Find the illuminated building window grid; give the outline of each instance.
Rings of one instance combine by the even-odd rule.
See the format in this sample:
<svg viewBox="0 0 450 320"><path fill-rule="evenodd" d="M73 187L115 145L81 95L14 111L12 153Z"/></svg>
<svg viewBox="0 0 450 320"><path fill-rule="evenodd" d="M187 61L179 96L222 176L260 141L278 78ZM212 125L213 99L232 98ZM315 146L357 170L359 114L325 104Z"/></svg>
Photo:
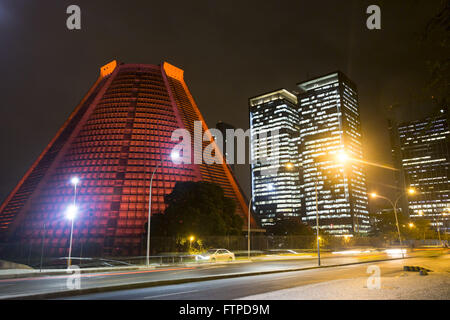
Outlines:
<svg viewBox="0 0 450 320"><path fill-rule="evenodd" d="M427 218L434 222L434 219L449 221L449 217L442 214L450 207L450 177L449 170L450 166L448 146L449 144L448 140L450 135L447 117L445 109L445 114L438 117L404 123L398 126L402 156L402 165L405 172L407 182L412 186L419 190L419 195L408 199L409 207L412 212L411 217L418 219L423 218ZM423 212L423 216L419 215L419 212ZM443 224L442 221L437 224Z"/></svg>
<svg viewBox="0 0 450 320"><path fill-rule="evenodd" d="M335 112L339 109L340 101L333 101L333 99L342 99L342 103L345 107L336 118L342 119L342 111L347 124L346 132L340 132L334 135L335 139L331 137L327 137L328 143L333 140L335 146L330 147L320 144L316 145L309 140L301 141L304 146L310 144L304 148L302 154L304 171L308 172L305 162L312 155L325 149L333 149L342 144L341 135L347 136L347 140L352 140L349 144L350 153L355 154L358 158L362 158L362 154L359 129L359 116L356 108L357 104L356 93L344 84L345 89L342 95L337 94L337 91L331 91L328 95L331 99L327 101L327 108ZM310 129L302 129L302 137L319 133L327 132L324 130L320 130L322 117L319 101L319 94L323 99L327 99L327 95L320 91L321 88L317 88L308 92L308 98L302 98L305 96L300 96L302 116L302 128L305 128L305 124L310 125ZM359 211L367 215L367 200L365 182L361 168L356 168L356 178L350 179L353 193L357 203L354 209L354 215L361 219L364 215L359 215ZM307 216L315 217L315 174L308 175L304 173L304 185ZM322 188L318 185L319 198L324 198L324 205L331 197L326 194L322 194ZM323 210L319 210L320 217L324 216ZM309 168L314 167L314 163L309 162ZM321 115L315 119L316 114ZM334 125L334 130L338 126Z"/></svg>
<svg viewBox="0 0 450 320"><path fill-rule="evenodd" d="M37 236L42 232L34 228L42 223L42 219L54 221L55 228L47 230L47 236L52 237L50 250L57 250L57 247L64 247L67 241L68 227L67 221L61 218L67 204L73 200L73 187L66 183L75 172L82 180L76 195L80 203L90 205L81 207L81 212L106 217L97 221L95 226L89 223L89 219L81 218L77 221L77 227L74 231L74 237L81 237L80 241L85 241L87 237L101 236L108 233L110 220L114 217L111 211L110 202L115 201L120 204L118 213L121 218L117 220L116 236L122 236L130 235L142 232L141 227L146 217L148 210L148 192L150 181L150 166L155 166L162 157L169 157L174 144L170 140L169 130L159 130L159 135L152 135L150 130L144 132L140 130L135 135L132 127L130 131L130 139L137 139L139 145L149 145L155 148L154 154L150 152L144 157L138 157L138 161L129 159L125 162L137 164L126 169L136 172L136 176L131 176L125 172L123 178L123 196L115 195L117 173L115 167L119 164L124 136L124 131L128 113L133 108L118 108L100 103L89 120L73 143L73 148L77 149L77 153L69 152L54 179L50 179L48 183L56 187L54 192L44 192L44 197L40 197L36 202L37 211L34 216L25 226L25 234ZM154 182L152 208L157 212L165 209L164 195L170 192L176 181L184 181L191 180L195 175L186 168L173 170L168 168L167 164L163 160L163 165L158 171L166 174L155 174ZM153 112L147 118L144 110L138 110L139 115L145 116L144 121L158 119L162 123L166 120L173 122L175 118L161 109L161 113L156 116L154 112L160 108L150 107L148 111ZM143 164L148 165L144 183ZM133 147L129 147L128 154L132 156ZM119 98L123 103L130 103L124 98ZM117 152L107 153L102 153L107 150ZM62 181L67 185L61 188ZM109 99L107 94L103 102ZM109 180L97 180L100 177ZM130 95L122 92L122 96ZM85 153L83 157L79 150ZM87 159L86 154L92 158ZM144 137L148 134L148 140ZM157 153L156 147L160 147ZM173 174L168 177L167 173Z"/></svg>
<svg viewBox="0 0 450 320"><path fill-rule="evenodd" d="M261 221L263 225L273 224L275 217L281 214L285 216L292 216L297 214L301 207L300 196L300 192L298 186L298 173L295 169L293 173L285 170L285 165L289 162L296 164L297 159L292 153L296 153L297 145L292 142L292 133L298 130L298 115L295 107L289 102L284 100L274 99L260 105L254 105L250 107L251 115L252 149L253 159L256 160L263 156L267 157L270 162L269 164L256 163L252 165L252 189L254 200L253 205L255 210L261 217ZM269 132L274 129L279 130L279 136L278 155L271 156L271 151L267 148L271 146L275 137L269 136ZM275 175L261 175L262 170L273 169L278 173ZM275 165L272 163L279 163Z"/></svg>

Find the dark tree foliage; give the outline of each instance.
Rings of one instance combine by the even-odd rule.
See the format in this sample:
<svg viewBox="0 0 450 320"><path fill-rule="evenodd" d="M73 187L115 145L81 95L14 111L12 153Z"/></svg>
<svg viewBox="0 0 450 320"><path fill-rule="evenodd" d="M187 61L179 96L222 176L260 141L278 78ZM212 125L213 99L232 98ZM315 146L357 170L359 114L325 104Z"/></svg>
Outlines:
<svg viewBox="0 0 450 320"><path fill-rule="evenodd" d="M270 234L280 236L300 236L298 235L310 236L314 234L313 229L307 225L303 223L299 217L284 217L286 218L281 218L276 221L275 225L271 226L267 228L267 233Z"/></svg>
<svg viewBox="0 0 450 320"><path fill-rule="evenodd" d="M402 214L398 213L399 226L402 239L416 239L433 238L435 237L435 233L431 227L430 221L425 219L417 219L414 223ZM398 232L396 224L394 212L392 211L388 211L382 213L372 214L373 227L371 233L372 236L382 236L387 239L394 240L398 240ZM410 225L411 221L413 225Z"/></svg>
<svg viewBox="0 0 450 320"><path fill-rule="evenodd" d="M376 236L385 236L385 237L393 240L398 239L398 235L396 223L395 216L393 211L385 211L387 212L377 213L372 215L373 226L371 231L371 235ZM398 213L399 226L403 225L408 222L402 213Z"/></svg>
<svg viewBox="0 0 450 320"><path fill-rule="evenodd" d="M211 236L240 235L242 229L243 219L235 213L236 205L232 199L225 197L222 188L216 184L205 182L177 182L172 192L165 197L165 201L168 205L163 215L158 218L158 223L160 230L156 232L161 235L183 237L194 235L198 237Z"/></svg>

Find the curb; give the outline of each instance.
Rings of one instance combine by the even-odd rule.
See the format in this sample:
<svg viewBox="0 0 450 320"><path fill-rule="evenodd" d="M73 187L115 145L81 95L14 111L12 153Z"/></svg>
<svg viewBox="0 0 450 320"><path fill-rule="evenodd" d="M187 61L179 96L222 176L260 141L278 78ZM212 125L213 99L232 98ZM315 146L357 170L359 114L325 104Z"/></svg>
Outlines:
<svg viewBox="0 0 450 320"><path fill-rule="evenodd" d="M68 275L68 269L62 269L57 271L49 271L39 272L39 271L27 273L22 273L8 274L0 275L0 280L9 279L23 278L38 277L42 277L60 275ZM81 273L86 273L107 272L111 271L132 270L138 270L144 268L134 267L122 267L118 268L117 268L88 269L90 268L83 269L79 269ZM156 267L150 267L147 269L152 269ZM143 267L146 269L148 267Z"/></svg>
<svg viewBox="0 0 450 320"><path fill-rule="evenodd" d="M292 272L326 268L340 267L344 266L364 264L388 261L402 260L407 259L414 258L416 257L408 257L404 258L398 258L364 261L335 265L319 266L291 269L277 270L241 273L224 274L220 275L178 279L154 281L134 283L124 284L109 286L64 291L15 296L3 298L0 299L7 300L30 300L51 299L55 299L80 295L107 292L127 289L135 289L167 285L172 285L184 283L188 283L205 281L244 277L280 273Z"/></svg>
<svg viewBox="0 0 450 320"><path fill-rule="evenodd" d="M203 266L207 266L212 264L210 263L205 263L201 264L197 263L184 263L180 264L166 264L150 266L149 267L143 266L118 267L104 268L91 268L79 269L80 273L92 273L109 272L120 271L141 270L154 269L172 267L180 267ZM27 273L20 273L8 274L0 275L0 280L15 279L35 277L46 277L50 276L67 275L72 273L65 269L59 269L61 270L39 272L39 271ZM250 263L254 261L242 260L244 261L234 261L233 264ZM215 264L217 265L224 264L219 262Z"/></svg>
<svg viewBox="0 0 450 320"><path fill-rule="evenodd" d="M190 263L168 264L149 266L151 267L141 266L120 267L96 268L84 268L79 269L81 273L86 273L109 272L127 270L137 270L152 269L172 267L181 267L200 266L204 266L211 265L211 263L197 263L194 262ZM19 278L40 277L63 275L68 275L68 269L60 269L53 271L45 271L41 272L37 271L26 273L20 273L8 274L0 275L0 280L15 279ZM270 260L271 259L263 260L257 259L245 260L247 259L233 261L233 264L247 263L258 262L279 261L296 260L305 260L316 259L315 257L309 258L282 258ZM219 262L215 264L224 264Z"/></svg>

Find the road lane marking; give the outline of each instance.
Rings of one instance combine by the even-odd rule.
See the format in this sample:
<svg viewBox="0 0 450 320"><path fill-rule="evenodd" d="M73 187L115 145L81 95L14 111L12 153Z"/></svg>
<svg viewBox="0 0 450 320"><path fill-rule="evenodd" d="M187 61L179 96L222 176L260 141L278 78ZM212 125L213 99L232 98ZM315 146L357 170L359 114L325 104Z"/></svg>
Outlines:
<svg viewBox="0 0 450 320"><path fill-rule="evenodd" d="M192 290L188 291L180 292L165 294L152 296L148 296L141 298L144 299L150 299L160 297L176 295L188 293L194 292L198 292L198 290Z"/></svg>

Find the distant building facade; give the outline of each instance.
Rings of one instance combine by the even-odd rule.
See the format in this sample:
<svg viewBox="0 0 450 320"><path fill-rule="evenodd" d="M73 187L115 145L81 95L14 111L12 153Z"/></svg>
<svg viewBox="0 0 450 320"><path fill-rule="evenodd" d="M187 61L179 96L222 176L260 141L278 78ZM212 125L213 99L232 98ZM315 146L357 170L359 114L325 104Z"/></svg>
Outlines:
<svg viewBox="0 0 450 320"><path fill-rule="evenodd" d="M368 215L368 201L366 181L363 165L358 160L363 160L359 105L356 85L341 72L335 72L297 84L301 92L298 96L300 127L300 156L302 163L302 192L304 197L303 216L304 221L315 228L316 224L316 209L318 210L320 229L330 234L338 236L356 234L363 235L368 233L370 226ZM349 158L357 160L344 163L336 161L339 152L345 152ZM316 206L316 181L317 185L317 209Z"/></svg>
<svg viewBox="0 0 450 320"><path fill-rule="evenodd" d="M286 89L282 89L264 94L249 99L250 125L250 140L252 160L251 169L252 197L252 208L260 219L262 226L273 225L277 220L285 217L300 216L301 203L300 180L298 167L301 163L298 151L299 134L300 130L297 97Z"/></svg>
<svg viewBox="0 0 450 320"><path fill-rule="evenodd" d="M391 141L399 141L392 146L393 157L400 171L398 183L400 188L410 186L416 189L417 193L413 196L408 197L409 216L414 219L424 218L430 220L433 225L448 232L448 221L450 217L450 130L447 108L441 108L437 114L423 119L400 123L391 127Z"/></svg>

